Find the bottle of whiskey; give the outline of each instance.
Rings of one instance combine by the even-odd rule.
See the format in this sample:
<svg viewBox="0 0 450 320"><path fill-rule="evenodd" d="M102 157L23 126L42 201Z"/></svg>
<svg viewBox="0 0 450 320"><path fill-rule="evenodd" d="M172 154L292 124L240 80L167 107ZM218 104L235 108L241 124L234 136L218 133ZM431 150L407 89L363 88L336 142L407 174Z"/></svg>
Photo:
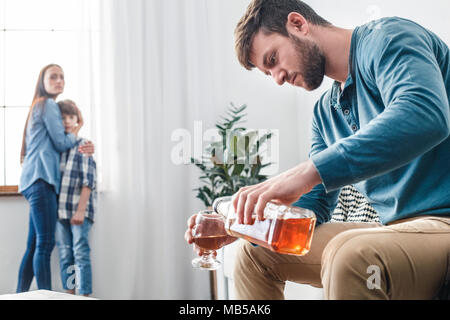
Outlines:
<svg viewBox="0 0 450 320"><path fill-rule="evenodd" d="M293 206L280 205L273 202L268 202L264 210L264 216L263 220L256 219L256 214L253 214L251 224L239 224L237 220L237 216L231 201L231 197L222 197L215 200L212 207L214 211L226 217L225 228L228 235L245 239L255 244L262 246L278 253L302 256L309 252L316 221L316 215L310 210Z"/></svg>

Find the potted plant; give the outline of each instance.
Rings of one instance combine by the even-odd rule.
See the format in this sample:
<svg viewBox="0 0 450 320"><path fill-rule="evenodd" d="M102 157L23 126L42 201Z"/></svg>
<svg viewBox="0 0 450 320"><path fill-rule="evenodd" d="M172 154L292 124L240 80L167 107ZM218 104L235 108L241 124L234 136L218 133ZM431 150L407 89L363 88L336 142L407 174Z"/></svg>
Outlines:
<svg viewBox="0 0 450 320"><path fill-rule="evenodd" d="M262 155L260 151L264 144L272 137L272 133L268 132L261 135L257 130L248 130L242 126L245 116L246 104L236 108L231 102L225 115L221 117L221 121L217 122L215 126L220 137L219 141L209 143L205 148L201 159L197 159L191 158L191 163L198 167L202 173L200 180L203 184L198 188L194 189L197 193L196 197L203 201L206 207L210 207L215 199L219 197L234 195L242 186L257 184L267 179L266 175L261 174L261 170L271 164L271 162L263 163Z"/></svg>
<svg viewBox="0 0 450 320"><path fill-rule="evenodd" d="M260 136L258 131L251 131L241 126L246 115L244 112L247 108L246 104L236 108L231 102L225 116L221 116L221 121L217 122L215 126L218 131L219 141L209 143L203 151L202 158L198 159L191 158L191 163L198 167L202 173L200 180L202 184L199 188L194 189L197 193L196 197L203 201L206 207L211 208L212 204L216 198L226 196L231 196L242 187L259 183L267 179L266 175L261 174L261 170L271 164L271 162L264 163L260 151L266 142L272 137L272 133L265 133ZM216 274L215 270L210 272L210 281L211 299L217 300L217 285Z"/></svg>

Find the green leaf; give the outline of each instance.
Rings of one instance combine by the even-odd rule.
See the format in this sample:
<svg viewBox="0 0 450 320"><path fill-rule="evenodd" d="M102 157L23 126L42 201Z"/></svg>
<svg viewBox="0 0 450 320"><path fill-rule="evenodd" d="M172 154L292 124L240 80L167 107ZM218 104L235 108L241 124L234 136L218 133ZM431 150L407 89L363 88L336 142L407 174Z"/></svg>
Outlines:
<svg viewBox="0 0 450 320"><path fill-rule="evenodd" d="M193 190L197 191L197 198L201 199L206 206L210 206L216 197L232 195L244 186L258 183L268 178L260 174L260 170L271 163L261 164L261 156L258 155L259 149L267 140L271 138L272 133L265 134L261 138L252 136L252 131L246 133L247 130L242 123L246 122L247 113L243 113L247 108L246 104L236 107L231 101L225 113L221 116L215 126L218 130L221 140L212 142L205 146L201 160L191 158L191 163L195 165L201 172L199 179L201 186ZM256 159L255 164L252 159ZM250 164L250 157L252 160Z"/></svg>
<svg viewBox="0 0 450 320"><path fill-rule="evenodd" d="M273 163L270 162L262 165L261 164L261 168L264 168L269 166Z"/></svg>

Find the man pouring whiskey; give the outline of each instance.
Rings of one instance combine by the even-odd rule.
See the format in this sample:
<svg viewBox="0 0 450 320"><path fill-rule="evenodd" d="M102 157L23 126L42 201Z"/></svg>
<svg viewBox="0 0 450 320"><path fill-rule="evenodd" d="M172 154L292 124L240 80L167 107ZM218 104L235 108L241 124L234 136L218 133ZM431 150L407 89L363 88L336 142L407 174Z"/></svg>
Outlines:
<svg viewBox="0 0 450 320"><path fill-rule="evenodd" d="M434 299L442 292L448 278L450 253L450 59L449 48L437 35L412 21L396 17L379 19L351 30L332 25L301 0L252 0L235 31L235 43L238 60L243 67L250 70L255 68L274 79L278 85L289 84L310 91L317 89L326 76L334 80L332 87L322 95L315 105L311 123L312 137L309 159L286 171L259 184L242 188L233 197L233 205L241 224L251 224L253 213L260 219L269 200L313 210L317 218L316 228L309 252L303 256L283 255L244 240L239 248L233 273L237 299L283 299L285 280L323 287L325 299ZM329 223L341 188L352 184L379 213L380 223ZM367 287L368 269L376 265L380 272L379 286L372 288ZM190 234L194 220L191 216L185 238L192 244Z"/></svg>

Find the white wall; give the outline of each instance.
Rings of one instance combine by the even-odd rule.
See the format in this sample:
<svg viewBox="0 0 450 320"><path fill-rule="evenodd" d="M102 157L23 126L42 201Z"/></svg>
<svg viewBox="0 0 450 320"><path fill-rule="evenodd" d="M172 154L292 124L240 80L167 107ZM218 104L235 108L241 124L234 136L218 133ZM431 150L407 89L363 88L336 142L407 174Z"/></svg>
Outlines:
<svg viewBox="0 0 450 320"><path fill-rule="evenodd" d="M0 294L15 293L17 285L19 267L26 248L26 242L28 234L29 218L29 205L25 198L21 196L16 196L12 197L0 197L0 217L1 221L0 226ZM56 245L51 257L52 290L63 292L59 269L59 259ZM91 254L93 269L93 288L95 293L96 286L102 286L96 280L96 276L101 270L95 267L97 263L102 264L96 257L95 252L96 248L97 226L95 222L90 232L91 250ZM29 290L37 290L36 282L34 279Z"/></svg>
<svg viewBox="0 0 450 320"><path fill-rule="evenodd" d="M353 27L374 19L387 16L397 16L410 19L419 23L441 36L443 40L449 43L450 39L450 30L448 27L448 14L450 7L450 2L447 0L434 0L430 1L414 0L364 0L360 1L342 0L310 0L306 2L312 6L316 12L332 23L339 26L346 27Z"/></svg>
<svg viewBox="0 0 450 320"><path fill-rule="evenodd" d="M0 226L0 294L15 293L17 285L19 267L23 256L25 252L28 229L29 218L28 209L28 203L25 198L21 197L0 197L0 217L1 221ZM58 251L54 250L51 258L52 278L52 283L54 290L62 291L62 287L59 275L59 266L57 252ZM30 290L35 290L37 289L35 280L33 280Z"/></svg>
<svg viewBox="0 0 450 320"><path fill-rule="evenodd" d="M0 261L1 265L0 270L0 294L15 292L17 284L18 272L21 259L25 251L27 230L28 226L27 203L25 199L21 197L0 197L0 213L1 217L0 230Z"/></svg>

